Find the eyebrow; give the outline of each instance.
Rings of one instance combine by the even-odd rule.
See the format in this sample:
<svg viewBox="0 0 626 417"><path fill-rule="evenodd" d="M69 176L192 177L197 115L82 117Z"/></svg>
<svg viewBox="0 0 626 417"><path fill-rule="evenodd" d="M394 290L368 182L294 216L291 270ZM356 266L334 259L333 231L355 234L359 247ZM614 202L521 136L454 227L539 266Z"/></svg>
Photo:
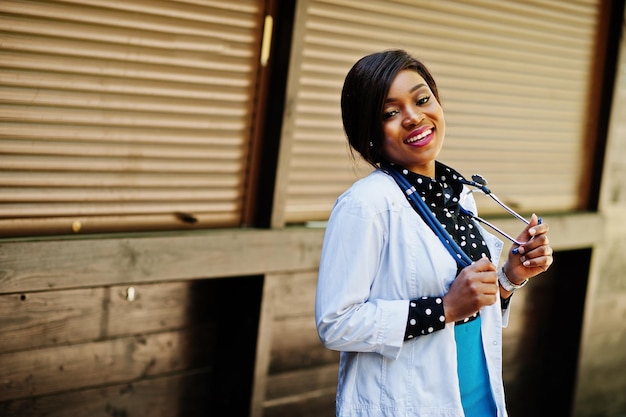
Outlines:
<svg viewBox="0 0 626 417"><path fill-rule="evenodd" d="M423 87L427 87L427 84L423 83L421 83L412 87L409 91L409 93L412 93L419 89ZM387 103L388 102L392 102L396 100L395 98L388 98L384 101Z"/></svg>
<svg viewBox="0 0 626 417"><path fill-rule="evenodd" d="M419 89L419 88L427 86L425 83L420 83L411 88L409 91L411 93Z"/></svg>

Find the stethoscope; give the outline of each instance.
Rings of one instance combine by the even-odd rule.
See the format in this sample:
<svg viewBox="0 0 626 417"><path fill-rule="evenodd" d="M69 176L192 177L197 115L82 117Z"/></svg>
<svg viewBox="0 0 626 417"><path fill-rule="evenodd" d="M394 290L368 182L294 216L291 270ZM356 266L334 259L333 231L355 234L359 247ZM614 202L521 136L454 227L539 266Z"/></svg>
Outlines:
<svg viewBox="0 0 626 417"><path fill-rule="evenodd" d="M490 197L509 213L524 223L528 225L530 222L501 201L487 186L487 180L482 176L478 174L474 174L471 181L461 177L459 179L463 184L474 187ZM478 216L474 215L471 211L467 210L461 206L461 212L470 216L477 221L486 225L515 244L522 245L527 242L521 242L515 239L508 234L491 223ZM541 219L539 219L539 223L541 223Z"/></svg>
<svg viewBox="0 0 626 417"><path fill-rule="evenodd" d="M418 195L417 191L414 186L409 183L408 180L389 163L382 163L381 167L383 171L392 176L403 191L405 195L413 207L420 215L441 241L460 266L465 267L471 264L472 262L468 255L460 248L437 219L433 212L429 209L424 201ZM471 181L464 178L459 178L460 182L466 185L474 187L489 196L508 212L526 224L530 224L527 220L505 204L486 186L487 182L485 178L477 174L474 174ZM486 225L512 242L520 246L528 242L521 242L515 239L491 223L475 215L470 211L459 205L461 212Z"/></svg>

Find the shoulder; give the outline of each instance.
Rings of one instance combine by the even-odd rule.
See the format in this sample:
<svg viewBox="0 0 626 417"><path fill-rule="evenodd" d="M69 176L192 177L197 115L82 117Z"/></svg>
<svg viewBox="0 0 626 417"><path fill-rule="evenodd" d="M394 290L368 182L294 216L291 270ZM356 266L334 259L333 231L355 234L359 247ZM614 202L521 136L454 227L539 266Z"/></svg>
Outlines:
<svg viewBox="0 0 626 417"><path fill-rule="evenodd" d="M338 199L351 199L356 201L369 202L375 202L388 199L396 199L399 197L403 198L403 194L392 177L378 169L373 171L365 177L358 180L351 185Z"/></svg>
<svg viewBox="0 0 626 417"><path fill-rule="evenodd" d="M379 170L374 170L367 176L354 182L350 187L338 197L336 206L349 207L365 209L375 212L386 211L393 207L399 207L403 205L409 205L404 195L392 177Z"/></svg>

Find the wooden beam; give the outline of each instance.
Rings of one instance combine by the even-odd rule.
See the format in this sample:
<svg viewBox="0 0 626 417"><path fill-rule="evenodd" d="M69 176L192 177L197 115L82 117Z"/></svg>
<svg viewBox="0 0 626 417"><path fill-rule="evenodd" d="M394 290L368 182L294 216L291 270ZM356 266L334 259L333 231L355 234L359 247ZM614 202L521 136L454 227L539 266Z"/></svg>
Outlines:
<svg viewBox="0 0 626 417"><path fill-rule="evenodd" d="M179 232L125 236L114 235L34 241L6 240L0 242L0 294L55 289L194 279L279 273L317 269L324 232L324 228L288 227L277 230L231 229ZM606 220L602 215L593 213L546 216L545 220L551 225L550 239L554 250L566 250L591 247L606 237ZM523 225L515 219L494 219L494 223L512 234L517 234Z"/></svg>
<svg viewBox="0 0 626 417"><path fill-rule="evenodd" d="M318 265L324 229L311 229L302 227L277 230L232 229L172 233L144 234L127 237L113 235L79 239L28 241L4 241L0 243L0 294L56 289L165 281L237 276L256 275L268 273L315 269Z"/></svg>

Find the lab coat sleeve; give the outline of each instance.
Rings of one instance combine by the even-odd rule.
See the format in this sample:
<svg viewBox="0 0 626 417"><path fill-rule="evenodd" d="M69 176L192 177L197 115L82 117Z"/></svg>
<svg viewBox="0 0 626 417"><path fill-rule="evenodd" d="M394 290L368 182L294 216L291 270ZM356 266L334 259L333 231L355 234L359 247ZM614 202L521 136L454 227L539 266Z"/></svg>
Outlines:
<svg viewBox="0 0 626 417"><path fill-rule="evenodd" d="M381 259L388 236L381 216L374 208L356 204L348 197L338 201L332 211L325 234L319 269L315 308L317 331L322 342L327 348L340 351L363 352L376 352L388 358L395 359L399 356L403 341L408 314L409 300L392 300L377 298L370 292L374 279L385 279L384 271L379 272Z"/></svg>

